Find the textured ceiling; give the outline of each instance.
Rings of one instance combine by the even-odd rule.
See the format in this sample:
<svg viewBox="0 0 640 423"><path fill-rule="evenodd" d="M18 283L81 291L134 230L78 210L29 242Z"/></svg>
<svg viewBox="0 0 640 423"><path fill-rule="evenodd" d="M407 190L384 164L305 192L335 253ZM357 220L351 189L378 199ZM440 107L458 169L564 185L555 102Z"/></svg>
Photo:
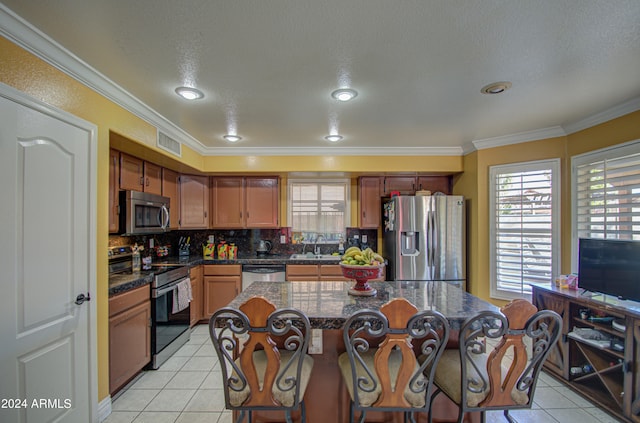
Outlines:
<svg viewBox="0 0 640 423"><path fill-rule="evenodd" d="M467 0L269 0L233 1L207 0L2 0L4 5L203 144L210 152L222 149L255 150L278 147L288 149L311 148L333 150L348 147L371 151L388 148L401 152L403 147L449 148L467 146L473 141L567 125L640 96L640 0L484 0L471 2ZM188 103L175 95L174 89L181 85L194 85L206 94L203 100ZM490 96L479 93L482 86L495 81L511 81L514 88L502 94ZM360 93L351 103L340 103L330 97L331 90L350 86ZM222 135L235 130L244 139L233 145L222 139ZM345 139L336 144L323 139L332 131L338 131Z"/></svg>

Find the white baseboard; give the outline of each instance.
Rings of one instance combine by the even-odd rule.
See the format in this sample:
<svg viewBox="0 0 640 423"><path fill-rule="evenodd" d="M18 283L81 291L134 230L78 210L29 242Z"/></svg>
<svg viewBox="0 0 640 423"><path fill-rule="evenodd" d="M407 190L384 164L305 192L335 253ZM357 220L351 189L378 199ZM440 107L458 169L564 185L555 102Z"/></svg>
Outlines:
<svg viewBox="0 0 640 423"><path fill-rule="evenodd" d="M98 420L99 422L103 422L110 415L112 411L112 405L111 398L112 397L108 396L106 398L99 402L98 407Z"/></svg>

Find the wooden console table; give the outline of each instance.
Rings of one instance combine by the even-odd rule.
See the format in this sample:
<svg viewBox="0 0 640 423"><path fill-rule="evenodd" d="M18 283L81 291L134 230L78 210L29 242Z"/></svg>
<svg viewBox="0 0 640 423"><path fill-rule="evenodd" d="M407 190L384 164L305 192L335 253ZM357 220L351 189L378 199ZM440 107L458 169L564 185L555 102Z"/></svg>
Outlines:
<svg viewBox="0 0 640 423"><path fill-rule="evenodd" d="M637 363L640 356L640 303L632 301L624 301L608 295L551 287L534 286L532 299L534 304L540 309L554 310L563 317L562 336L549 356L545 364L545 369L555 375L574 390L618 417L630 422L640 422L640 380Z"/></svg>

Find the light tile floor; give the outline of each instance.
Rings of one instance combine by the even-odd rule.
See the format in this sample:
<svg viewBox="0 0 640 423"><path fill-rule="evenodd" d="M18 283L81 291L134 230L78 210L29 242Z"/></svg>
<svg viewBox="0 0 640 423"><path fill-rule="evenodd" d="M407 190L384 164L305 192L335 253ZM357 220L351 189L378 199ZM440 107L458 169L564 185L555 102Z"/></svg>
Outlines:
<svg viewBox="0 0 640 423"><path fill-rule="evenodd" d="M116 396L112 404L112 412L104 423L232 423L231 413L224 408L224 395L221 386L221 376L217 358L209 338L207 325L199 325L192 330L190 341L186 344L158 370L146 372L122 393ZM521 423L616 423L621 421L611 416L572 391L550 376L543 373L538 382L532 409L510 412ZM487 423L506 422L501 412L488 412L486 418Z"/></svg>

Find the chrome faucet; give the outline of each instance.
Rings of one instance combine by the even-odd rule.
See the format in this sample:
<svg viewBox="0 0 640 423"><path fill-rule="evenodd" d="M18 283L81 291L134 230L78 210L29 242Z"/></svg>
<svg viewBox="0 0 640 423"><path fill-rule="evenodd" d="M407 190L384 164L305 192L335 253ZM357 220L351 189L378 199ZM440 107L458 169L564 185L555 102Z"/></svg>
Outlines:
<svg viewBox="0 0 640 423"><path fill-rule="evenodd" d="M318 235L315 240L314 249L314 254L316 255L320 255L321 253L321 251L320 246L317 245L320 240L324 241L325 239L323 235Z"/></svg>

